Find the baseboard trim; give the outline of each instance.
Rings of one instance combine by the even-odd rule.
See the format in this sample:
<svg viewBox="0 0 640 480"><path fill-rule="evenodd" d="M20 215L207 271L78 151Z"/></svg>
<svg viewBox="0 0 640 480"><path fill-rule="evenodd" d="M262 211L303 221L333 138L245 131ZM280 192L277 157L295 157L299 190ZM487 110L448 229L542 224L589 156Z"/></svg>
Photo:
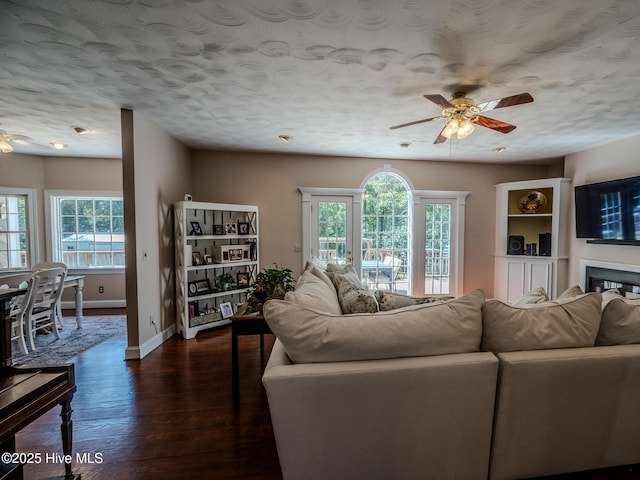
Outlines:
<svg viewBox="0 0 640 480"><path fill-rule="evenodd" d="M126 308L126 300L91 300L89 301L83 301L83 309L91 309L93 308L98 309L121 308ZM62 309L71 310L75 310L75 301L63 301L61 303Z"/></svg>
<svg viewBox="0 0 640 480"><path fill-rule="evenodd" d="M176 334L176 327L175 324L170 327L157 334L140 346L130 346L125 349L125 360L139 360L143 358L158 347L163 343Z"/></svg>

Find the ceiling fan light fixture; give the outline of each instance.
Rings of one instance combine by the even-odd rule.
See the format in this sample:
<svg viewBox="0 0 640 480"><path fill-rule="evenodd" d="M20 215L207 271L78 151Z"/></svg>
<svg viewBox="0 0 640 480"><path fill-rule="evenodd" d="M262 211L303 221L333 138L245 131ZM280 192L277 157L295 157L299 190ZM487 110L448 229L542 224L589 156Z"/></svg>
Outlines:
<svg viewBox="0 0 640 480"><path fill-rule="evenodd" d="M14 148L7 142L1 139L0 140L0 153L8 153L12 151L13 151Z"/></svg>
<svg viewBox="0 0 640 480"><path fill-rule="evenodd" d="M456 134L458 139L463 139L465 138L472 133L475 129L475 128L472 122L467 119L464 119L460 124Z"/></svg>
<svg viewBox="0 0 640 480"><path fill-rule="evenodd" d="M61 150L67 147L68 147L68 145L61 142L53 141L49 143L56 149Z"/></svg>
<svg viewBox="0 0 640 480"><path fill-rule="evenodd" d="M458 131L460 124L459 120L458 119L454 117L447 124L444 129L443 128L442 134L444 137L449 138Z"/></svg>

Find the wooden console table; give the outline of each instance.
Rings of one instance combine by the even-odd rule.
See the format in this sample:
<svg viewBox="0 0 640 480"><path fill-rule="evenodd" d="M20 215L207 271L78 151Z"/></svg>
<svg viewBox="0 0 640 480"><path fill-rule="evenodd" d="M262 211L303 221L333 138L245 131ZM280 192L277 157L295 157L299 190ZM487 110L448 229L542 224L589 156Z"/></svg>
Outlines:
<svg viewBox="0 0 640 480"><path fill-rule="evenodd" d="M0 447L2 452L15 453L15 434L36 419L57 405L62 405L62 423L61 427L63 454L68 461L64 461L65 471L64 480L79 480L80 476L72 473L72 440L71 401L76 390L73 364L35 367L12 367L11 348L11 321L5 316L10 298L24 293L25 289L0 289ZM23 479L23 471L22 464L0 461L0 479ZM37 462L38 455L46 455L42 452L29 452L25 457ZM40 457L40 461L45 462L46 458Z"/></svg>
<svg viewBox="0 0 640 480"><path fill-rule="evenodd" d="M245 304L231 317L232 333L232 385L233 405L236 409L239 405L239 360L238 337L245 335L258 335L262 336L260 345L262 349L264 345L263 335L272 333L261 312L250 313L246 313L247 304Z"/></svg>

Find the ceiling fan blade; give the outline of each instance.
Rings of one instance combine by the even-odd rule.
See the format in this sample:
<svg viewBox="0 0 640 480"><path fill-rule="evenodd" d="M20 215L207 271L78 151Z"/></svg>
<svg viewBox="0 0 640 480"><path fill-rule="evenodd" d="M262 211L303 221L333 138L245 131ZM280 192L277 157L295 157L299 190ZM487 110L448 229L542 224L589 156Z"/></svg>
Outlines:
<svg viewBox="0 0 640 480"><path fill-rule="evenodd" d="M424 119L407 123L393 126L389 127L391 131L392 130L409 126L417 124L424 123L438 119L443 118L441 117L432 117L430 118Z"/></svg>
<svg viewBox="0 0 640 480"><path fill-rule="evenodd" d="M452 104L440 94L427 94L429 95L424 95L425 98L440 106L442 109L454 107L454 105Z"/></svg>
<svg viewBox="0 0 640 480"><path fill-rule="evenodd" d="M438 136L434 142L434 144L438 144L446 142L446 141L448 138L442 134L447 126L447 124L445 124L440 132L439 136Z"/></svg>
<svg viewBox="0 0 640 480"><path fill-rule="evenodd" d="M10 141L13 141L17 143L28 143L32 142L33 139L27 136L21 135L8 135Z"/></svg>
<svg viewBox="0 0 640 480"><path fill-rule="evenodd" d="M476 116L471 119L471 122L497 131L506 134L514 130L517 126L510 124L497 120L484 116Z"/></svg>
<svg viewBox="0 0 640 480"><path fill-rule="evenodd" d="M532 96L528 93L523 93L511 96L493 100L481 103L475 106L481 110L479 111L485 111L517 105L527 103L533 102L534 100Z"/></svg>

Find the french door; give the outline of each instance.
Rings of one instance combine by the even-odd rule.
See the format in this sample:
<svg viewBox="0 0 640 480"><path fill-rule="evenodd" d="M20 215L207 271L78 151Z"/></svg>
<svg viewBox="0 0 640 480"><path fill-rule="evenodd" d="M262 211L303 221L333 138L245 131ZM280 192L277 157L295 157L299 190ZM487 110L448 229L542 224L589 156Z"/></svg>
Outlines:
<svg viewBox="0 0 640 480"><path fill-rule="evenodd" d="M320 194L313 189L304 189L299 189L303 194L303 259L314 257L322 261L325 265L329 263L340 264L352 263L358 271L360 267L360 260L358 255L354 255L354 245L358 244L360 237L360 228L354 228L359 222L361 217L360 208L360 191L336 191L337 194Z"/></svg>

